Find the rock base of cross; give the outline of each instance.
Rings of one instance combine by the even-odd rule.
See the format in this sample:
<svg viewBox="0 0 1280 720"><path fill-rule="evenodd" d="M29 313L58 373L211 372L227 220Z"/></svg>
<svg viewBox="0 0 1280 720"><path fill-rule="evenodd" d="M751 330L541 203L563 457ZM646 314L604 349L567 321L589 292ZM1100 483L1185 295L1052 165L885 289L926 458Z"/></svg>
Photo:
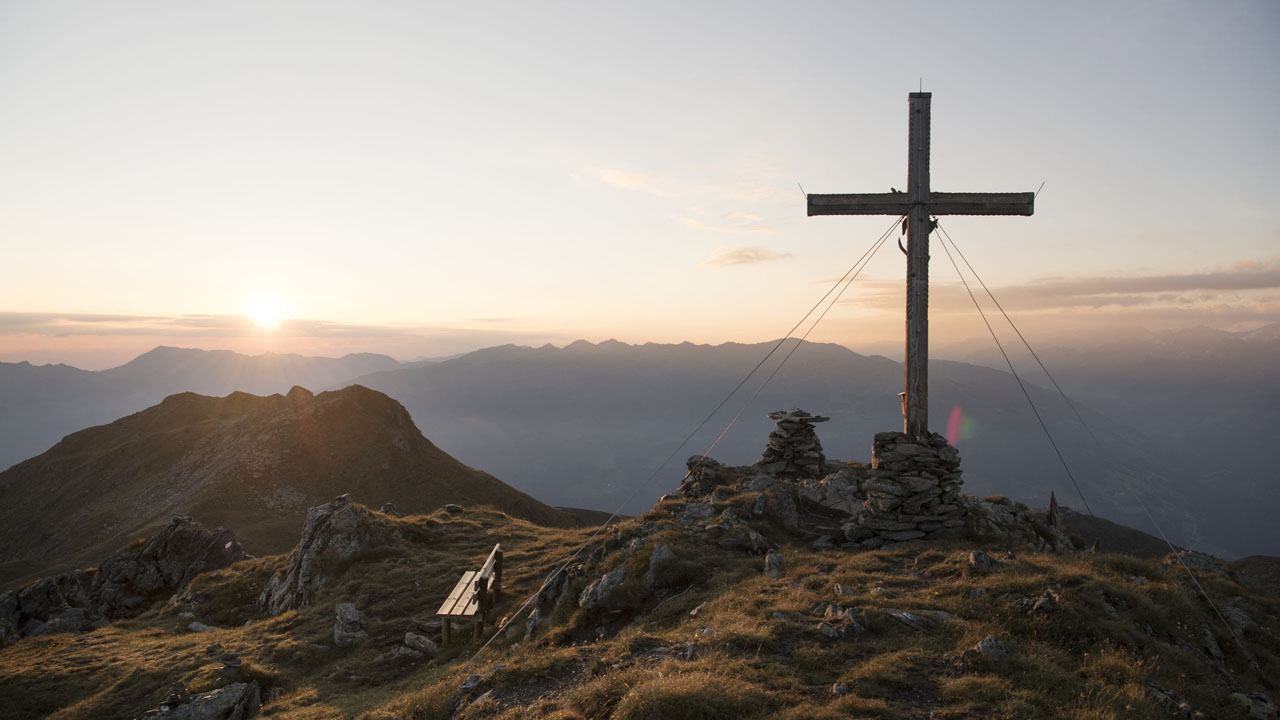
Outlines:
<svg viewBox="0 0 1280 720"><path fill-rule="evenodd" d="M865 498L860 508L842 528L845 540L864 548L877 548L887 543L919 539L936 539L955 533L965 523L966 507L959 501L962 479L959 452L936 432L925 438L912 438L901 432L883 432L875 434L871 462L862 490Z"/></svg>
<svg viewBox="0 0 1280 720"><path fill-rule="evenodd" d="M659 501L673 500L684 506L678 513L681 522L704 526L708 538L725 546L759 552L775 546L765 535L772 531L765 521L795 536L808 537L814 549L874 550L902 542L941 539L960 532L1032 550L1062 550L1072 548L1068 535L1037 512L999 496L983 499L963 494L959 451L938 434L915 438L898 431L875 434L870 463L848 462L823 457L813 424L828 419L795 409L768 414L777 424L761 460L750 465L728 466L700 454L687 459L689 473L677 491ZM738 496L750 494L751 516L743 516Z"/></svg>

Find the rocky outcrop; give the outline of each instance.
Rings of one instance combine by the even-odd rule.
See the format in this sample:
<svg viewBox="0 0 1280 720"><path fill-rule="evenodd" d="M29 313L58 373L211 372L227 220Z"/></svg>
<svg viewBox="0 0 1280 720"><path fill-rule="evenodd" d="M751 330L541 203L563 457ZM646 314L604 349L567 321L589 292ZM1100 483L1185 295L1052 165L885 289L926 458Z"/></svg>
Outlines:
<svg viewBox="0 0 1280 720"><path fill-rule="evenodd" d="M678 557L667 545L658 545L651 554L648 568L642 579L642 583L646 589L651 590L657 588L666 587L671 584L672 571L678 563Z"/></svg>
<svg viewBox="0 0 1280 720"><path fill-rule="evenodd" d="M791 477L817 477L822 475L825 463L822 447L814 428L814 423L829 421L829 417L813 415L797 408L791 410L771 412L765 416L776 422L775 427L769 436L767 445L761 458L755 465L761 472Z"/></svg>
<svg viewBox="0 0 1280 720"><path fill-rule="evenodd" d="M865 496L863 481L847 469L820 478L806 481L799 489L800 496L805 500L816 505L850 515L860 512Z"/></svg>
<svg viewBox="0 0 1280 720"><path fill-rule="evenodd" d="M120 617L133 613L148 597L160 592L168 593L186 586L196 575L225 567L246 557L232 533L227 528L210 531L185 516L175 516L166 528L151 538L136 552L127 548L116 552L99 566L94 585L94 592L101 600L107 617Z"/></svg>
<svg viewBox="0 0 1280 720"><path fill-rule="evenodd" d="M289 555L285 567L274 574L257 601L260 606L272 615L307 605L331 577L343 569L346 561L370 545L393 541L400 535L386 516L374 513L364 506L352 503L346 494L326 504L311 508L308 512L299 544Z"/></svg>
<svg viewBox="0 0 1280 720"><path fill-rule="evenodd" d="M965 495L961 497L959 502L964 509L965 525L972 534L990 540L995 540L1006 546L1022 547L1033 550L1057 551L1070 549L1072 545L1067 534L1060 529L1044 523L1038 513L1002 497L983 499Z"/></svg>
<svg viewBox="0 0 1280 720"><path fill-rule="evenodd" d="M579 606L584 609L589 610L606 604L611 600L614 593L627 577L627 571L625 567L618 567L590 584L584 589L579 598Z"/></svg>
<svg viewBox="0 0 1280 720"><path fill-rule="evenodd" d="M884 432L875 434L871 466L864 486L865 500L853 519L843 527L846 539L864 548L876 548L892 542L941 537L964 525L966 509L959 501L961 480L959 452L936 433L921 439L912 438L901 432Z"/></svg>
<svg viewBox="0 0 1280 720"><path fill-rule="evenodd" d="M712 458L701 455L694 455L687 458L686 465L688 471L678 492L682 495L688 497L698 497L710 494L715 488L717 479L721 464Z"/></svg>
<svg viewBox="0 0 1280 720"><path fill-rule="evenodd" d="M554 570L544 582L533 602L533 608L526 622L526 633L531 634L555 612L556 608L569 598L573 577L583 574L584 569L582 565L578 565L571 568L561 568Z"/></svg>
<svg viewBox="0 0 1280 720"><path fill-rule="evenodd" d="M123 548L110 556L96 569L74 571L36 581L18 590L0 594L0 647L24 636L85 631L106 625L109 620L133 616L159 597L170 595L186 585L199 574L223 568L246 557L232 532L225 529L211 531L183 516L175 516L169 525L140 545Z"/></svg>

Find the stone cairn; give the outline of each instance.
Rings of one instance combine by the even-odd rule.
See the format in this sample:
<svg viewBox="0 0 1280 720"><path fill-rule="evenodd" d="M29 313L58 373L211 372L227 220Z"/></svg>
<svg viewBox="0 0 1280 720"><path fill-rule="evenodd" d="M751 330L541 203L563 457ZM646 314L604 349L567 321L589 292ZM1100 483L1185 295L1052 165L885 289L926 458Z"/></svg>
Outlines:
<svg viewBox="0 0 1280 720"><path fill-rule="evenodd" d="M822 447L814 428L814 423L829 421L829 417L813 415L798 408L792 410L771 412L765 416L777 423L768 440L768 444L761 459L755 465L762 472L774 475L821 477L825 467L825 458L822 452Z"/></svg>
<svg viewBox="0 0 1280 720"><path fill-rule="evenodd" d="M959 490L962 483L959 453L943 436L935 433L926 438L914 439L901 432L883 432L875 435L870 469L864 486L866 497L861 510L844 528L845 539L867 548L875 548L890 543L924 538L931 539L943 536L964 524L965 509L961 503Z"/></svg>

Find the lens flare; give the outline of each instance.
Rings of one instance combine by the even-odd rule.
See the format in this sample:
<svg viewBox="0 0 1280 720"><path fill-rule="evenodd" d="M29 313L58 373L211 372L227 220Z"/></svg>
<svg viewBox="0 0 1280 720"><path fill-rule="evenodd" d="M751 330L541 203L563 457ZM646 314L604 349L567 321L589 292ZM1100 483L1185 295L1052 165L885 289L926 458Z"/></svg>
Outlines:
<svg viewBox="0 0 1280 720"><path fill-rule="evenodd" d="M955 445L960 441L972 438L976 433L976 425L973 419L965 415L961 406L954 406L950 413L947 424L947 440L949 444Z"/></svg>

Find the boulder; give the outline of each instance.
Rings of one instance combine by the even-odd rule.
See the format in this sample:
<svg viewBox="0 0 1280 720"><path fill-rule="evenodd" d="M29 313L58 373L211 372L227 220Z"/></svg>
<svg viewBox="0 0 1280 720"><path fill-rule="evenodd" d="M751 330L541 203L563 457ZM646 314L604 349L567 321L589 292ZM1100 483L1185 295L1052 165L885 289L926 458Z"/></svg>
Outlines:
<svg viewBox="0 0 1280 720"><path fill-rule="evenodd" d="M670 585L672 571L678 563L678 557L667 545L659 545L654 550L650 557L648 570L642 578L643 585L650 590L660 587L665 587Z"/></svg>
<svg viewBox="0 0 1280 720"><path fill-rule="evenodd" d="M970 553L968 562L970 567L979 570L989 570L995 568L1000 564L998 560L986 553L981 551L974 551Z"/></svg>
<svg viewBox="0 0 1280 720"><path fill-rule="evenodd" d="M712 492L715 488L721 464L717 461L709 457L701 455L695 455L688 458L686 462L688 473L679 490L679 494L689 497L697 497L704 496Z"/></svg>
<svg viewBox="0 0 1280 720"><path fill-rule="evenodd" d="M260 708L260 689L256 682L234 683L212 691L193 696L184 696L180 693L172 692L166 702L158 708L144 713L141 718L164 718L168 720L246 720L257 715Z"/></svg>
<svg viewBox="0 0 1280 720"><path fill-rule="evenodd" d="M765 557L764 566L764 571L767 576L775 578L780 576L784 563L784 558L782 554L775 550L770 550Z"/></svg>
<svg viewBox="0 0 1280 720"><path fill-rule="evenodd" d="M429 656L434 655L438 649L437 645L427 637L410 631L405 633L404 640L404 645L424 655Z"/></svg>
<svg viewBox="0 0 1280 720"><path fill-rule="evenodd" d="M992 634L985 638L974 647L974 650L985 657L995 662L1000 662L1010 657L1011 653L1010 648Z"/></svg>
<svg viewBox="0 0 1280 720"><path fill-rule="evenodd" d="M364 629L363 622L365 615L351 603L338 603L335 607L335 621L333 635L335 644L342 646L356 644L366 639L368 635Z"/></svg>

